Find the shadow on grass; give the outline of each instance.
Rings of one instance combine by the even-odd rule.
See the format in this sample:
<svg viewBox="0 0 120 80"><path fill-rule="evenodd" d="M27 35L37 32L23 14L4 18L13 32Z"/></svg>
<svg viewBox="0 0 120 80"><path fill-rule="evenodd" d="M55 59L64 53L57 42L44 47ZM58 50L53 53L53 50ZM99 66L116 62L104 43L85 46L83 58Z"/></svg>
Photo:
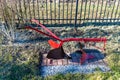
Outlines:
<svg viewBox="0 0 120 80"><path fill-rule="evenodd" d="M43 41L46 41L50 39L49 37L38 37L34 39L21 40L17 40L17 39L13 42L16 43L31 43Z"/></svg>
<svg viewBox="0 0 120 80"><path fill-rule="evenodd" d="M94 49L84 49L85 52L89 55L94 56L94 58L86 60L90 63L91 62L95 62L101 60L105 58L105 55L98 50ZM77 51L75 52L70 54L70 55L72 58L72 62L75 62L78 63L76 62L80 63L81 53L81 51Z"/></svg>
<svg viewBox="0 0 120 80"><path fill-rule="evenodd" d="M89 26L111 26L115 25L120 26L120 21L114 22L116 21L112 22L114 21L107 21L112 19L109 19L105 22L106 21L102 22L94 22L96 21L92 22L84 22L80 24L76 24L76 27L80 27ZM67 23L61 24L63 23L58 24L57 23L53 24L42 24L48 27L69 27L67 26L71 27L75 27L75 24L74 23L70 24L72 23ZM37 27L35 26L40 27L38 25L31 23L33 24L29 23L25 23L27 24L24 24L24 27L22 24L22 28L19 24L16 24L16 26L18 29L23 28L28 25L34 27ZM31 25L29 25L29 24L30 24Z"/></svg>
<svg viewBox="0 0 120 80"><path fill-rule="evenodd" d="M120 22L85 22L81 24L76 24L76 26L77 27L92 26L110 26L115 25L120 26ZM45 24L45 26L50 27L55 27L53 26L58 27L63 27L67 26L74 27L75 25L75 24Z"/></svg>

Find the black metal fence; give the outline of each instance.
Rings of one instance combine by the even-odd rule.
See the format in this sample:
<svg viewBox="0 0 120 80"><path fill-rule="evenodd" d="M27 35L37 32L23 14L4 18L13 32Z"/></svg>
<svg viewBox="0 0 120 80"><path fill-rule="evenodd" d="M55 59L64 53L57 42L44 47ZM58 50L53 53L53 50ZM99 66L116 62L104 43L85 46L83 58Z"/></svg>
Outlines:
<svg viewBox="0 0 120 80"><path fill-rule="evenodd" d="M16 11L11 13L14 14L15 19L19 24L22 20L22 18L27 19L31 19L33 18L39 20L42 24L46 25L55 26L59 25L59 27L62 26L73 26L73 27L89 25L112 25L119 24L120 16L120 9L119 11L120 5L120 0L10 0L5 2L5 0L4 0L5 4L13 10ZM20 16L16 15L17 12Z"/></svg>

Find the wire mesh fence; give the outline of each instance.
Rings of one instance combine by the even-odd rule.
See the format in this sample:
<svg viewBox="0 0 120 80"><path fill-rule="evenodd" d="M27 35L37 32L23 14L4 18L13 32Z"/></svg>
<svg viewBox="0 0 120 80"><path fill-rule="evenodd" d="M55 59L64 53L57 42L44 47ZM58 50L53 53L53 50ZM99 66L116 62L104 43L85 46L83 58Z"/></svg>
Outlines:
<svg viewBox="0 0 120 80"><path fill-rule="evenodd" d="M11 1L7 0L3 0L5 1L1 1L6 4L4 5L6 6L13 10L20 15L21 16L19 16L15 14L15 22L16 20L19 24L22 20L22 18L27 19L29 20L34 18L35 19L39 20L41 23L46 24L53 26L58 25L63 25L76 27L78 26L89 25L94 23L95 24L109 24L107 23L113 24L117 24L115 23L119 22L120 14L119 6L120 2L119 0L13 0ZM15 12L11 12L11 14L13 13Z"/></svg>

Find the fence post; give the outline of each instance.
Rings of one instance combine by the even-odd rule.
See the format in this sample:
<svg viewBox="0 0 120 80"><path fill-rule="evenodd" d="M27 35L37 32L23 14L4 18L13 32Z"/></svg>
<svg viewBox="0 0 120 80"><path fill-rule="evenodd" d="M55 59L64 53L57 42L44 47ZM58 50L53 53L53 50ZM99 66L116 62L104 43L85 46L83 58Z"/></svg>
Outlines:
<svg viewBox="0 0 120 80"><path fill-rule="evenodd" d="M76 8L75 19L75 31L77 31L77 19L78 13L77 15L78 11L78 4L79 0L76 0Z"/></svg>

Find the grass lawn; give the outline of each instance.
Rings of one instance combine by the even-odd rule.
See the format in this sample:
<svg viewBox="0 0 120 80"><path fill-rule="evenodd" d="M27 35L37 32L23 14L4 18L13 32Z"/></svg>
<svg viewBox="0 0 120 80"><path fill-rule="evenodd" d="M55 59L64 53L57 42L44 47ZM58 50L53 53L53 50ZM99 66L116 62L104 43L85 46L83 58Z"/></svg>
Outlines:
<svg viewBox="0 0 120 80"><path fill-rule="evenodd" d="M42 79L40 75L39 64L39 52L44 52L49 50L50 48L50 47L47 42L47 40L43 40L45 41L39 41L35 43L27 44L28 48L24 47L27 45L20 46L20 44L17 46L2 46L1 44L0 51L0 65L3 65L1 66L0 67L0 79L3 80L29 80L27 79L34 80L42 80ZM100 27L102 26L96 27L89 26L87 27L78 28L78 32L80 30L82 30L84 34L81 36L77 36L80 37L91 37L89 36L96 37L103 37L101 36L107 37L108 40L106 48L106 52L107 56L105 59L112 71L104 73L100 71L99 70L94 73L90 74L69 74L69 73L65 75L59 74L52 76L50 76L43 79L48 80L78 80L82 79L89 80L95 80L93 79L100 80L119 80L120 76L120 51L117 50L119 46L120 47L118 40L120 40L119 36L120 35L119 31L120 29L118 25L118 27L112 26L114 27L108 26ZM72 35L73 33L71 32L72 28L66 28L62 27L64 28L55 28L51 29L54 30L58 36L64 37L73 37ZM22 39L34 39L41 36L45 38L48 38L46 37L41 35L33 31L31 35L27 34L26 35L22 33L21 36L25 35L23 36L25 37L19 37ZM63 46L63 47L67 45L71 45L71 49L69 50L75 50L74 45L74 43L68 43ZM106 35L103 33L101 33L101 30L103 30L109 34L107 35ZM37 35L35 36L30 36L32 35ZM98 31L94 30L97 29L98 29ZM91 30L93 31L91 34ZM117 35L115 34L119 34ZM29 34L29 31L28 32ZM96 34L97 33L99 34ZM71 36L70 35L71 33Z"/></svg>

